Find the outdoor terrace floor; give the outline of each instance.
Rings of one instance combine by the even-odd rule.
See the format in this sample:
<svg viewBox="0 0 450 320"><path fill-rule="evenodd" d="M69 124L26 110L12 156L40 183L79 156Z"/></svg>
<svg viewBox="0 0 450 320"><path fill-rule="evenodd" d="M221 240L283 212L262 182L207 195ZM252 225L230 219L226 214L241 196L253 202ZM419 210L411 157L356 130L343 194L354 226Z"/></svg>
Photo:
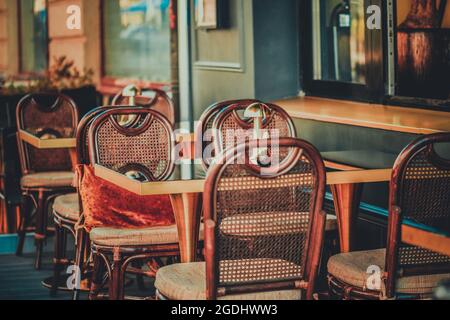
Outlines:
<svg viewBox="0 0 450 320"><path fill-rule="evenodd" d="M45 254L43 257L42 269L38 271L34 269L34 254L27 254L22 257L18 257L14 255L0 255L0 300L72 300L72 294L68 292L59 291L56 297L50 297L49 290L41 285L41 281L46 278L51 277L53 272L52 259L52 254ZM135 285L136 281L131 281L131 284L126 289L127 294L139 297L149 296L153 292L140 292ZM87 294L82 294L80 300L87 300ZM147 287L150 288L149 280L146 280Z"/></svg>

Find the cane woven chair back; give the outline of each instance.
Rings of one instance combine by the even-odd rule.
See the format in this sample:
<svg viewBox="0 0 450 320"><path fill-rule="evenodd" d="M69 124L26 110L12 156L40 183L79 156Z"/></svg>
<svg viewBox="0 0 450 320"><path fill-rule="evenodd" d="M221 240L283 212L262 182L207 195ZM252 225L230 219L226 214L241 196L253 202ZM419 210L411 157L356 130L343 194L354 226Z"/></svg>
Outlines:
<svg viewBox="0 0 450 320"><path fill-rule="evenodd" d="M69 97L59 94L42 93L26 95L18 104L17 109L17 126L19 130L23 130L43 139L66 138L74 138L76 134L76 130L78 121L78 112L76 104ZM56 171L72 171L72 165L70 155L68 149L60 149L44 150L38 149L23 141L19 137L19 153L21 160L22 170L23 174Z"/></svg>
<svg viewBox="0 0 450 320"><path fill-rule="evenodd" d="M88 165L90 164L89 151L89 136L88 134L92 123L95 118L102 113L113 108L120 109L120 107L110 106L103 106L93 109L84 116L80 121L78 125L77 132L77 160L78 164Z"/></svg>
<svg viewBox="0 0 450 320"><path fill-rule="evenodd" d="M325 171L323 162L318 151L310 144L301 140L283 137L278 143L277 149L291 155L280 162L269 167L261 167L255 164L249 159L251 151L258 144L254 141L236 147L219 157L219 161L210 168L204 194L205 241L207 272L207 294L210 299L227 294L288 289L305 289L311 297L321 251L325 222L325 215L322 210L325 188Z"/></svg>
<svg viewBox="0 0 450 320"><path fill-rule="evenodd" d="M215 150L219 153L238 144L243 143L256 138L253 131L254 125L254 119L245 117L245 112L248 106L238 104L234 104L221 112L216 118L213 124L214 141L215 145ZM258 138L267 139L284 138L282 137L296 138L297 134L293 121L287 113L279 106L272 104L268 104L258 103L264 115L262 122L261 134L264 136ZM284 156L281 152L279 156Z"/></svg>
<svg viewBox="0 0 450 320"><path fill-rule="evenodd" d="M259 101L251 99L245 99L241 100L231 100L219 102L214 104L207 108L200 118L197 126L195 132L195 141L202 141L201 148L196 151L201 151L202 154L197 154L197 159L202 159L202 165L206 172L209 167L213 158L215 157L216 153L214 150L214 143L213 124L220 112L224 110L228 107L236 104L240 106L244 109L253 104L259 102Z"/></svg>
<svg viewBox="0 0 450 320"><path fill-rule="evenodd" d="M175 124L175 109L174 104L172 100L165 91L159 89L153 88L145 88L147 89L142 89L140 95L134 97L136 107L137 106L148 108L158 111L162 114L168 119L172 126L176 125ZM122 91L113 98L112 104L114 106L131 106L130 100L131 101L130 97L123 96Z"/></svg>
<svg viewBox="0 0 450 320"><path fill-rule="evenodd" d="M443 147L450 148L450 133L440 133L420 138L407 147L401 154L395 163L393 177L391 182L390 201L390 218L389 239L396 239L395 241L389 240L388 248L387 270L391 270L390 284L391 294L394 292L395 274L417 274L450 273L450 257L418 247L408 245L401 242L401 227L403 223L411 223L419 228L431 229L450 235L450 159L445 159L436 150Z"/></svg>
<svg viewBox="0 0 450 320"><path fill-rule="evenodd" d="M89 131L89 146L91 163L101 165L105 167L143 181L159 181L169 178L174 170L173 151L175 147L175 139L172 127L168 120L158 112L150 109L131 107L110 109L98 116L93 122ZM127 115L135 115L144 121L132 127L121 126L117 119Z"/></svg>

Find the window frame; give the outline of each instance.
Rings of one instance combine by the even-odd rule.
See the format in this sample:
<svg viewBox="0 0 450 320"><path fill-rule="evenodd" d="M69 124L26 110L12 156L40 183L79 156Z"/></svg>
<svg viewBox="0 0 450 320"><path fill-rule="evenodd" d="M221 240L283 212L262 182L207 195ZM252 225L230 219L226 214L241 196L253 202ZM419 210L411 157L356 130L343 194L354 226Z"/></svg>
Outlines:
<svg viewBox="0 0 450 320"><path fill-rule="evenodd" d="M170 82L159 82L144 80L142 80L135 78L117 77L106 75L106 59L105 36L106 32L105 27L105 5L104 1L111 1L109 0L100 0L100 52L101 59L100 68L100 81L99 92L105 95L114 96L125 86L131 83L142 88L155 88L171 92L173 89L175 79L173 79L173 61L171 63L171 70L172 78ZM171 37L173 37L174 30L171 29ZM168 10L174 10L174 14L178 14L174 8ZM171 6L173 5L172 0L171 1ZM173 54L171 53L172 59L173 59Z"/></svg>
<svg viewBox="0 0 450 320"><path fill-rule="evenodd" d="M22 0L17 0L17 22L18 27L17 31L18 51L18 66L19 76L28 77L38 76L43 76L50 67L50 47L49 24L49 0L45 0L45 6L47 13L46 26L47 30L46 43L47 48L46 57L46 70L40 71L25 71L23 64L23 47L22 42L23 38L22 34L23 28L22 21L23 23L22 10Z"/></svg>
<svg viewBox="0 0 450 320"><path fill-rule="evenodd" d="M378 0L365 0L365 6L376 5L382 7L382 31L366 30L366 39L370 39L366 44L366 62L368 69L366 85L313 79L313 52L312 11L311 0L301 0L299 7L300 15L300 64L301 69L300 82L306 95L367 102L393 105L403 107L440 111L450 111L450 99L444 100L402 96L397 95L398 64L397 35L397 1L393 0L386 1ZM377 62L376 56L380 57Z"/></svg>
<svg viewBox="0 0 450 320"><path fill-rule="evenodd" d="M384 42L382 30L370 30L366 29L366 84L360 84L336 81L316 80L313 77L313 29L312 4L312 0L302 0L300 4L300 18L303 22L301 28L300 41L303 64L301 62L303 73L301 82L307 95L331 98L352 100L368 102L380 102L384 100L385 66L385 59L384 54L378 55L373 54L375 50L384 52ZM364 0L366 9L368 5L379 5L382 9L382 21L384 26L386 22L386 7L381 0ZM377 61L376 56L381 57ZM365 13L365 20L367 18Z"/></svg>

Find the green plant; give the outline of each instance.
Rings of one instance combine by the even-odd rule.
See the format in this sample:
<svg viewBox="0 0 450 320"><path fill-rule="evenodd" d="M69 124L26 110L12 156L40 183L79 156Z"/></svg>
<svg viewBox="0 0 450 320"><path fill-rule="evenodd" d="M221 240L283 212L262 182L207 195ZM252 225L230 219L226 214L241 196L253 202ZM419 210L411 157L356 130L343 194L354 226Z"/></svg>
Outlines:
<svg viewBox="0 0 450 320"><path fill-rule="evenodd" d="M60 57L54 57L53 62L49 69L44 74L23 80L18 80L14 78L10 78L6 79L0 89L3 94L17 94L37 92L48 91L57 91L80 88L86 86L92 85L94 73L92 69L87 69L80 71L75 65L74 61L68 59L65 55Z"/></svg>

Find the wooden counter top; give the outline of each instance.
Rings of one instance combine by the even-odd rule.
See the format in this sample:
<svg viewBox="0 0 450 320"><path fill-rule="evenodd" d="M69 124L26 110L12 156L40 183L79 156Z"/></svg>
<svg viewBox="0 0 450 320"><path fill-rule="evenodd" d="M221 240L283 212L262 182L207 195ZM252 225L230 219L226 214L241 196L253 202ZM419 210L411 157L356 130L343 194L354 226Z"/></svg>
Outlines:
<svg viewBox="0 0 450 320"><path fill-rule="evenodd" d="M275 103L283 108L294 118L356 126L399 132L417 134L428 134L450 131L450 113L422 109L408 108L356 102L313 97L295 98L276 101Z"/></svg>

